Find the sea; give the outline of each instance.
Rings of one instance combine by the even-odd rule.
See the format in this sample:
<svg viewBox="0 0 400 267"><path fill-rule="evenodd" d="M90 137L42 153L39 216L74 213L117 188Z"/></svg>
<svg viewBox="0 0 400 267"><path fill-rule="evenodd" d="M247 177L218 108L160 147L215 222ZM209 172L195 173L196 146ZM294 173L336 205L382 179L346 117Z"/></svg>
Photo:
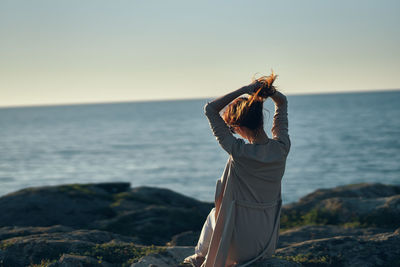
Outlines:
<svg viewBox="0 0 400 267"><path fill-rule="evenodd" d="M216 180L220 178L229 156L219 146L211 131L203 110L205 103L211 99L188 100L43 106L0 108L0 196L28 187L77 183L115 182L120 181L130 182L132 187L149 186L166 188L203 201L213 201ZM289 131L292 144L282 182L283 203L290 203L317 189L357 183L369 183L400 184L400 91L383 91L379 92L302 95L288 95ZM269 136L274 112L272 100L266 100L264 110L266 131Z"/></svg>

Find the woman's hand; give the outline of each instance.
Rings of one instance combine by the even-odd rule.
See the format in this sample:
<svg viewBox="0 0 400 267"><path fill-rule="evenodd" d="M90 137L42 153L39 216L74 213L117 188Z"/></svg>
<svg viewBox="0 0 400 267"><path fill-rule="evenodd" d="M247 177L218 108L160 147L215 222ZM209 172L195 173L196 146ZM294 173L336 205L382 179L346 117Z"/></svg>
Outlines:
<svg viewBox="0 0 400 267"><path fill-rule="evenodd" d="M246 93L251 95L255 93L260 87L262 87L263 84L260 82L256 80L250 84L246 86L245 85L245 89Z"/></svg>
<svg viewBox="0 0 400 267"><path fill-rule="evenodd" d="M257 80L246 86L245 87L246 94L247 93L251 95L254 94L261 88L262 88L259 94L258 95L262 97L266 98L273 95L276 91L275 87L273 86L267 89L267 85Z"/></svg>

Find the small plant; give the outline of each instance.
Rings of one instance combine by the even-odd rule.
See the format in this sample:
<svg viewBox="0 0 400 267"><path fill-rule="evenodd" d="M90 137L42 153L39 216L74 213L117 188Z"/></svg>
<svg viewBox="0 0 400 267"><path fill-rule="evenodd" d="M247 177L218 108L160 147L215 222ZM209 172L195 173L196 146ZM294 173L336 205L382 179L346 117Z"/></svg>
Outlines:
<svg viewBox="0 0 400 267"><path fill-rule="evenodd" d="M302 213L295 211L287 212L281 215L281 230L283 231L295 227L309 225L317 225L338 224L338 215L331 211L330 210L314 208L306 213Z"/></svg>
<svg viewBox="0 0 400 267"><path fill-rule="evenodd" d="M138 246L132 243L106 243L104 244L98 244L83 251L79 253L75 253L76 255L89 256L97 259L99 263L106 262L117 264L125 264L130 262L132 263L136 261L140 258L149 254L154 253L161 253L165 251L165 248L153 246Z"/></svg>
<svg viewBox="0 0 400 267"><path fill-rule="evenodd" d="M311 254L313 253L308 253L306 254L299 254L292 256L275 256L275 257L289 261L290 261L302 264L308 266L312 266L316 265L320 266L329 265L333 262L332 261L329 257L330 256L322 256L316 257Z"/></svg>
<svg viewBox="0 0 400 267"><path fill-rule="evenodd" d="M347 229L350 228L354 228L363 227L363 225L358 221L354 221L350 222L347 222L342 225L343 227Z"/></svg>
<svg viewBox="0 0 400 267"><path fill-rule="evenodd" d="M53 263L55 263L57 260L42 259L40 263L38 264L34 264L28 265L31 267L46 267Z"/></svg>
<svg viewBox="0 0 400 267"><path fill-rule="evenodd" d="M85 194L93 194L94 192L89 189L87 185L77 184L72 184L68 185L63 185L59 187L59 191L69 193L77 192Z"/></svg>
<svg viewBox="0 0 400 267"><path fill-rule="evenodd" d="M13 244L14 243L8 240L4 241L1 241L0 244L0 249L3 250L7 250L7 248L11 247Z"/></svg>

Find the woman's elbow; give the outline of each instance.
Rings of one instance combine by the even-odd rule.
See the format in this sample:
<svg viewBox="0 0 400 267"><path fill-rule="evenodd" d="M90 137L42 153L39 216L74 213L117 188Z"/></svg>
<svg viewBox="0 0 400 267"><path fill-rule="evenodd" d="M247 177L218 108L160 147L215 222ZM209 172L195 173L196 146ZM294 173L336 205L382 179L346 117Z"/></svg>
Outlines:
<svg viewBox="0 0 400 267"><path fill-rule="evenodd" d="M216 114L218 113L215 109L210 102L207 102L204 107L203 110L204 110L204 114L207 116L210 116L212 114Z"/></svg>
<svg viewBox="0 0 400 267"><path fill-rule="evenodd" d="M204 106L203 108L204 114L207 114L208 112L209 106L209 102L207 102Z"/></svg>

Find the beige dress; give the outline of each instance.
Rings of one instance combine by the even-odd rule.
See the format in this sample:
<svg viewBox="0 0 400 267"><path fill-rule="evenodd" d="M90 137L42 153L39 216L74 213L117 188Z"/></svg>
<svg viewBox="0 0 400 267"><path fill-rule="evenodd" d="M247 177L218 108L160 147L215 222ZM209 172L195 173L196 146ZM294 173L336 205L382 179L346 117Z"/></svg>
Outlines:
<svg viewBox="0 0 400 267"><path fill-rule="evenodd" d="M222 176L217 182L215 197L216 213L215 225L211 237L205 261L202 266L207 267L246 266L259 259L271 256L275 250L279 235L281 203L281 180L284 174L286 161L290 148L290 141L288 133L287 104L286 98L282 105L275 105L275 112L272 130L272 138L264 144L248 144L242 139L234 137L218 112L209 104L205 105L204 110L214 135L222 148L230 155Z"/></svg>

